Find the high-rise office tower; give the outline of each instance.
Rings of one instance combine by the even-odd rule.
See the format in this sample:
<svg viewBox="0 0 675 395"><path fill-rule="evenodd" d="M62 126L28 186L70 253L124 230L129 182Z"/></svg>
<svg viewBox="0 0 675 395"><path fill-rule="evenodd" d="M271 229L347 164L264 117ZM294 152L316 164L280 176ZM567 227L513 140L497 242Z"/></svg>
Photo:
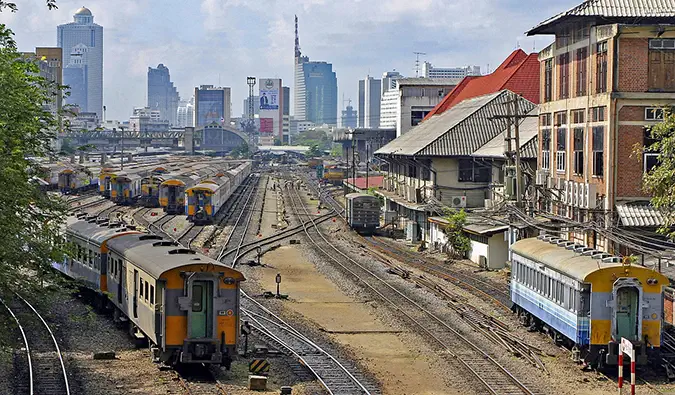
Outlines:
<svg viewBox="0 0 675 395"><path fill-rule="evenodd" d="M212 85L203 85L195 88L194 98L195 104L194 108L195 124L196 127L202 127L215 122L220 125L224 125L229 126L231 119L231 92L229 87L215 87Z"/></svg>
<svg viewBox="0 0 675 395"><path fill-rule="evenodd" d="M337 125L337 81L336 74L332 69L332 64L325 62L310 61L308 56L302 56L299 45L298 26L298 19L296 15L295 20L295 57L294 116L295 120L306 120L318 124Z"/></svg>
<svg viewBox="0 0 675 395"><path fill-rule="evenodd" d="M177 111L180 101L180 97L176 88L170 78L170 73L168 68L161 63L155 68L148 67L147 91L148 107L154 110L159 110L161 120L168 121L170 125L177 125Z"/></svg>
<svg viewBox="0 0 675 395"><path fill-rule="evenodd" d="M384 72L382 76L381 83L381 98L387 92L393 89L397 89L397 85L396 81L403 77L399 72L395 71L391 71L389 72Z"/></svg>
<svg viewBox="0 0 675 395"><path fill-rule="evenodd" d="M368 76L363 80L359 80L358 120L358 127L363 128L378 128L380 123L381 80Z"/></svg>
<svg viewBox="0 0 675 395"><path fill-rule="evenodd" d="M87 112L96 113L101 120L103 113L103 27L94 23L94 17L89 9L82 7L75 12L73 22L57 26L57 46L62 48L63 66L63 84L71 87L71 95L65 99L66 104L78 105L81 112Z"/></svg>

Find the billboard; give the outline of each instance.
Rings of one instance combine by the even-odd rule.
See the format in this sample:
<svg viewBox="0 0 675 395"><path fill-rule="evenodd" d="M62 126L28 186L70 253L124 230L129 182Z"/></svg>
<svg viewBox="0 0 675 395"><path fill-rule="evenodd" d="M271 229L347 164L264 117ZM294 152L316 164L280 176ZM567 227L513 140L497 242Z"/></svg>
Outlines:
<svg viewBox="0 0 675 395"><path fill-rule="evenodd" d="M279 110L279 85L276 80L272 79L262 79L259 91L260 110Z"/></svg>
<svg viewBox="0 0 675 395"><path fill-rule="evenodd" d="M260 133L273 133L274 131L274 119L272 118L260 118L260 127L259 129Z"/></svg>

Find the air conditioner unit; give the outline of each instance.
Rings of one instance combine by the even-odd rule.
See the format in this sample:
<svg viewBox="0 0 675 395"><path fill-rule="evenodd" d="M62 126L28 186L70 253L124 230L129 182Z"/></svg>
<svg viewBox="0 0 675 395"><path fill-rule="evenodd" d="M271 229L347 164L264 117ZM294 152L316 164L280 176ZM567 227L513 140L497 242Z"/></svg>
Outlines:
<svg viewBox="0 0 675 395"><path fill-rule="evenodd" d="M597 198L598 188L597 184L591 184L587 183L584 187L585 187L585 194L584 192L585 197L584 208L595 209L597 205Z"/></svg>
<svg viewBox="0 0 675 395"><path fill-rule="evenodd" d="M556 189L565 191L564 190L566 189L566 181L564 178L560 177L558 178L556 178Z"/></svg>
<svg viewBox="0 0 675 395"><path fill-rule="evenodd" d="M573 182L573 189L572 193L573 193L572 199L572 203L571 204L575 207L579 207L580 203L579 194L580 190L583 191L583 188L580 188L580 184L576 182Z"/></svg>
<svg viewBox="0 0 675 395"><path fill-rule="evenodd" d="M466 196L453 196L451 199L451 207L456 208L465 208L466 206Z"/></svg>
<svg viewBox="0 0 675 395"><path fill-rule="evenodd" d="M569 204L567 189L567 181L563 179L559 178L558 177L559 183L561 179L562 180L563 186L556 189L562 190L561 191L561 199L562 203L567 204Z"/></svg>
<svg viewBox="0 0 675 395"><path fill-rule="evenodd" d="M552 189L556 187L556 178L548 176L547 179L546 185L547 189Z"/></svg>
<svg viewBox="0 0 675 395"><path fill-rule="evenodd" d="M549 173L545 170L537 170L536 175L536 185L542 186L546 186Z"/></svg>
<svg viewBox="0 0 675 395"><path fill-rule="evenodd" d="M575 195L574 194L574 187L575 183L571 181L567 181L567 204L571 206L574 202Z"/></svg>
<svg viewBox="0 0 675 395"><path fill-rule="evenodd" d="M485 205L485 209L490 209L494 207L495 200L491 199L485 199L484 203Z"/></svg>

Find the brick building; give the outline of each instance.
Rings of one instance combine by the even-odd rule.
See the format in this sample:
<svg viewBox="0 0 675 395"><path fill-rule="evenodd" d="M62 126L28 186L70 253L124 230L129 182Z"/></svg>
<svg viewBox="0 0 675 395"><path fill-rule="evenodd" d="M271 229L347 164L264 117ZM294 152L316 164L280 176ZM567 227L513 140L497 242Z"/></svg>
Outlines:
<svg viewBox="0 0 675 395"><path fill-rule="evenodd" d="M656 154L636 154L635 149L650 143L648 127L662 119L664 108L675 106L675 0L666 0L655 3L645 0L589 0L543 22L529 31L527 35L554 34L556 41L539 53L540 72L539 149L537 181L541 191L537 205L543 212L582 223L593 223L606 229L615 226L636 234L650 233L659 225L660 217L649 205L649 198L641 188L643 174L655 165ZM569 239L612 253L630 253L624 245L606 240L595 230L569 232Z"/></svg>

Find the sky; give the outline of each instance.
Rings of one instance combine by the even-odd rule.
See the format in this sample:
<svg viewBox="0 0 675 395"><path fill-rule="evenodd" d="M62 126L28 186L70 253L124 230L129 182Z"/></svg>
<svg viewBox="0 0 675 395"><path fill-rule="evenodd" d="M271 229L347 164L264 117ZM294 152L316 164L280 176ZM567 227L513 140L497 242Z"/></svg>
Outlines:
<svg viewBox="0 0 675 395"><path fill-rule="evenodd" d="M345 108L342 99L351 99L355 108L358 95L358 80L370 75L378 78L386 71L396 70L405 76L415 76L415 52L425 52L419 58L439 67L480 65L483 73L498 66L518 46L527 52L539 51L553 41L550 36L525 37L524 32L545 19L579 4L580 0L262 0L57 0L58 10L48 10L44 0L15 0L19 8L17 13L0 12L0 21L13 30L21 51L33 51L36 46L56 46L56 25L71 22L75 10L84 5L93 12L94 22L104 26L104 100L108 119L127 120L134 106L147 105L147 68L162 63L169 68L172 79L184 101L192 96L195 86L206 84L232 87L232 116L239 116L243 110L242 102L249 93L245 77L282 78L284 86L293 87L294 14L298 14L301 51L312 60L331 62L337 75L340 108Z"/></svg>

